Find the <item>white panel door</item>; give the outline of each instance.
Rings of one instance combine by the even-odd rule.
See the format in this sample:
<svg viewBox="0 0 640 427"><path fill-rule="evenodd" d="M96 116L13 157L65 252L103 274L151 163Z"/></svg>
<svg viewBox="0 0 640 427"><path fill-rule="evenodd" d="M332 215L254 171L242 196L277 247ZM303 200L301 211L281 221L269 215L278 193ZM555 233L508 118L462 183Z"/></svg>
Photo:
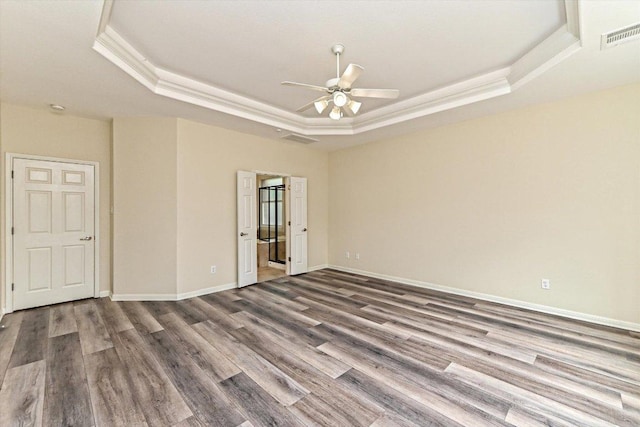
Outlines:
<svg viewBox="0 0 640 427"><path fill-rule="evenodd" d="M238 258L238 287L246 286L257 282L257 202L256 173L243 171L237 171L237 236Z"/></svg>
<svg viewBox="0 0 640 427"><path fill-rule="evenodd" d="M287 242L287 270L289 275L296 275L308 272L308 260L307 251L308 247L307 238L307 178L289 177L287 185L287 193L289 197L287 203L289 215L289 230Z"/></svg>
<svg viewBox="0 0 640 427"><path fill-rule="evenodd" d="M13 306L15 310L75 300L94 296L94 252L95 248L94 225L94 167L90 165L23 159L13 159L13 225L14 229L13 242Z"/></svg>

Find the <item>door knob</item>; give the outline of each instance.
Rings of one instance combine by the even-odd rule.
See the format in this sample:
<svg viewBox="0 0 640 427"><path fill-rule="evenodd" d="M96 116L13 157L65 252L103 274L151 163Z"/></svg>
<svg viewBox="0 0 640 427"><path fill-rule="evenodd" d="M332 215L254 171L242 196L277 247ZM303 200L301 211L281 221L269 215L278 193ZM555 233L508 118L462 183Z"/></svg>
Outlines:
<svg viewBox="0 0 640 427"><path fill-rule="evenodd" d="M305 228L301 231L306 232L307 230L307 228Z"/></svg>
<svg viewBox="0 0 640 427"><path fill-rule="evenodd" d="M87 236L79 239L82 241L88 241L92 240L92 236Z"/></svg>
<svg viewBox="0 0 640 427"><path fill-rule="evenodd" d="M241 237L246 236L249 234L247 233L241 232L240 235Z"/></svg>

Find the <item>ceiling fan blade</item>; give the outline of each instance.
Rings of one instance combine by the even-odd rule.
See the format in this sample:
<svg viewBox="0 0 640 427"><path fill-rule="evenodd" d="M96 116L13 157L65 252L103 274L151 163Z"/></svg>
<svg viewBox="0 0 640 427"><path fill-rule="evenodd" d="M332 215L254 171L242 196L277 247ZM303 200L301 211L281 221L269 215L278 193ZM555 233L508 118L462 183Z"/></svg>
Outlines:
<svg viewBox="0 0 640 427"><path fill-rule="evenodd" d="M301 107L296 110L298 112L302 112L314 106L315 103L319 101L327 100L331 98L331 96L323 96Z"/></svg>
<svg viewBox="0 0 640 427"><path fill-rule="evenodd" d="M399 96L399 90L395 89L372 89L358 88L354 88L349 92L352 96L356 97L360 97L381 98L394 99Z"/></svg>
<svg viewBox="0 0 640 427"><path fill-rule="evenodd" d="M356 64L349 64L342 75L337 85L342 89L349 89L353 83L360 75L364 71L363 67Z"/></svg>
<svg viewBox="0 0 640 427"><path fill-rule="evenodd" d="M328 89L325 87L307 84L295 82L287 81L285 81L281 83L282 85L293 86L302 87L317 91L328 92Z"/></svg>

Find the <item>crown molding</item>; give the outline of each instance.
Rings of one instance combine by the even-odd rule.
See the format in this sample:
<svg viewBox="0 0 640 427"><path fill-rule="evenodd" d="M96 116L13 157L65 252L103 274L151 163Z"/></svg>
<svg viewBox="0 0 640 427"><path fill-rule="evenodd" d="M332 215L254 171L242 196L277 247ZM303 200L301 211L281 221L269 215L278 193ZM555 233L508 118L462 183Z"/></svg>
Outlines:
<svg viewBox="0 0 640 427"><path fill-rule="evenodd" d="M515 90L547 71L570 56L578 51L581 47L580 39L568 31L568 24L565 25L527 53L511 66L511 71L508 78L512 89Z"/></svg>
<svg viewBox="0 0 640 427"><path fill-rule="evenodd" d="M355 135L469 104L508 94L537 77L581 49L581 34L579 0L564 0L567 23L508 67L487 73L415 96L353 117L348 117L335 121L325 117L309 118L252 98L246 97L156 66L130 44L109 25L112 10L115 0L105 0L93 49L155 94L307 136L346 135Z"/></svg>
<svg viewBox="0 0 640 427"><path fill-rule="evenodd" d="M356 134L395 124L483 100L510 93L511 89L507 78L510 68L506 68L489 73L454 84L365 113L358 117L354 126Z"/></svg>

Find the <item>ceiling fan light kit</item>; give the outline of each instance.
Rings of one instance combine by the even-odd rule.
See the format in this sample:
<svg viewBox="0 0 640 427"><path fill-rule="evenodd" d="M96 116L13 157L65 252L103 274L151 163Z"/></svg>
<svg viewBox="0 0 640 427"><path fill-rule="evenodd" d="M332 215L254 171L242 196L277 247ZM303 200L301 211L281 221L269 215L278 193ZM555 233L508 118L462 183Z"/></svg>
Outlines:
<svg viewBox="0 0 640 427"><path fill-rule="evenodd" d="M303 87L312 90L324 92L327 94L303 106L296 111L300 112L305 111L313 106L319 114L322 114L332 101L334 105L329 114L329 117L334 120L340 120L343 116L345 112L349 115L356 115L363 104L350 97L364 97L394 99L400 95L398 89L367 89L359 88L355 89L351 86L364 70L364 68L356 64L349 64L341 76L340 73L340 56L344 51L344 46L340 44L335 44L331 50L336 56L336 75L338 76L327 81L325 87L315 85L286 81L282 82L283 85Z"/></svg>
<svg viewBox="0 0 640 427"><path fill-rule="evenodd" d="M331 111L329 115L330 118L334 120L340 120L341 117L342 119L342 115L343 115L341 110L340 107L336 106L334 106Z"/></svg>

